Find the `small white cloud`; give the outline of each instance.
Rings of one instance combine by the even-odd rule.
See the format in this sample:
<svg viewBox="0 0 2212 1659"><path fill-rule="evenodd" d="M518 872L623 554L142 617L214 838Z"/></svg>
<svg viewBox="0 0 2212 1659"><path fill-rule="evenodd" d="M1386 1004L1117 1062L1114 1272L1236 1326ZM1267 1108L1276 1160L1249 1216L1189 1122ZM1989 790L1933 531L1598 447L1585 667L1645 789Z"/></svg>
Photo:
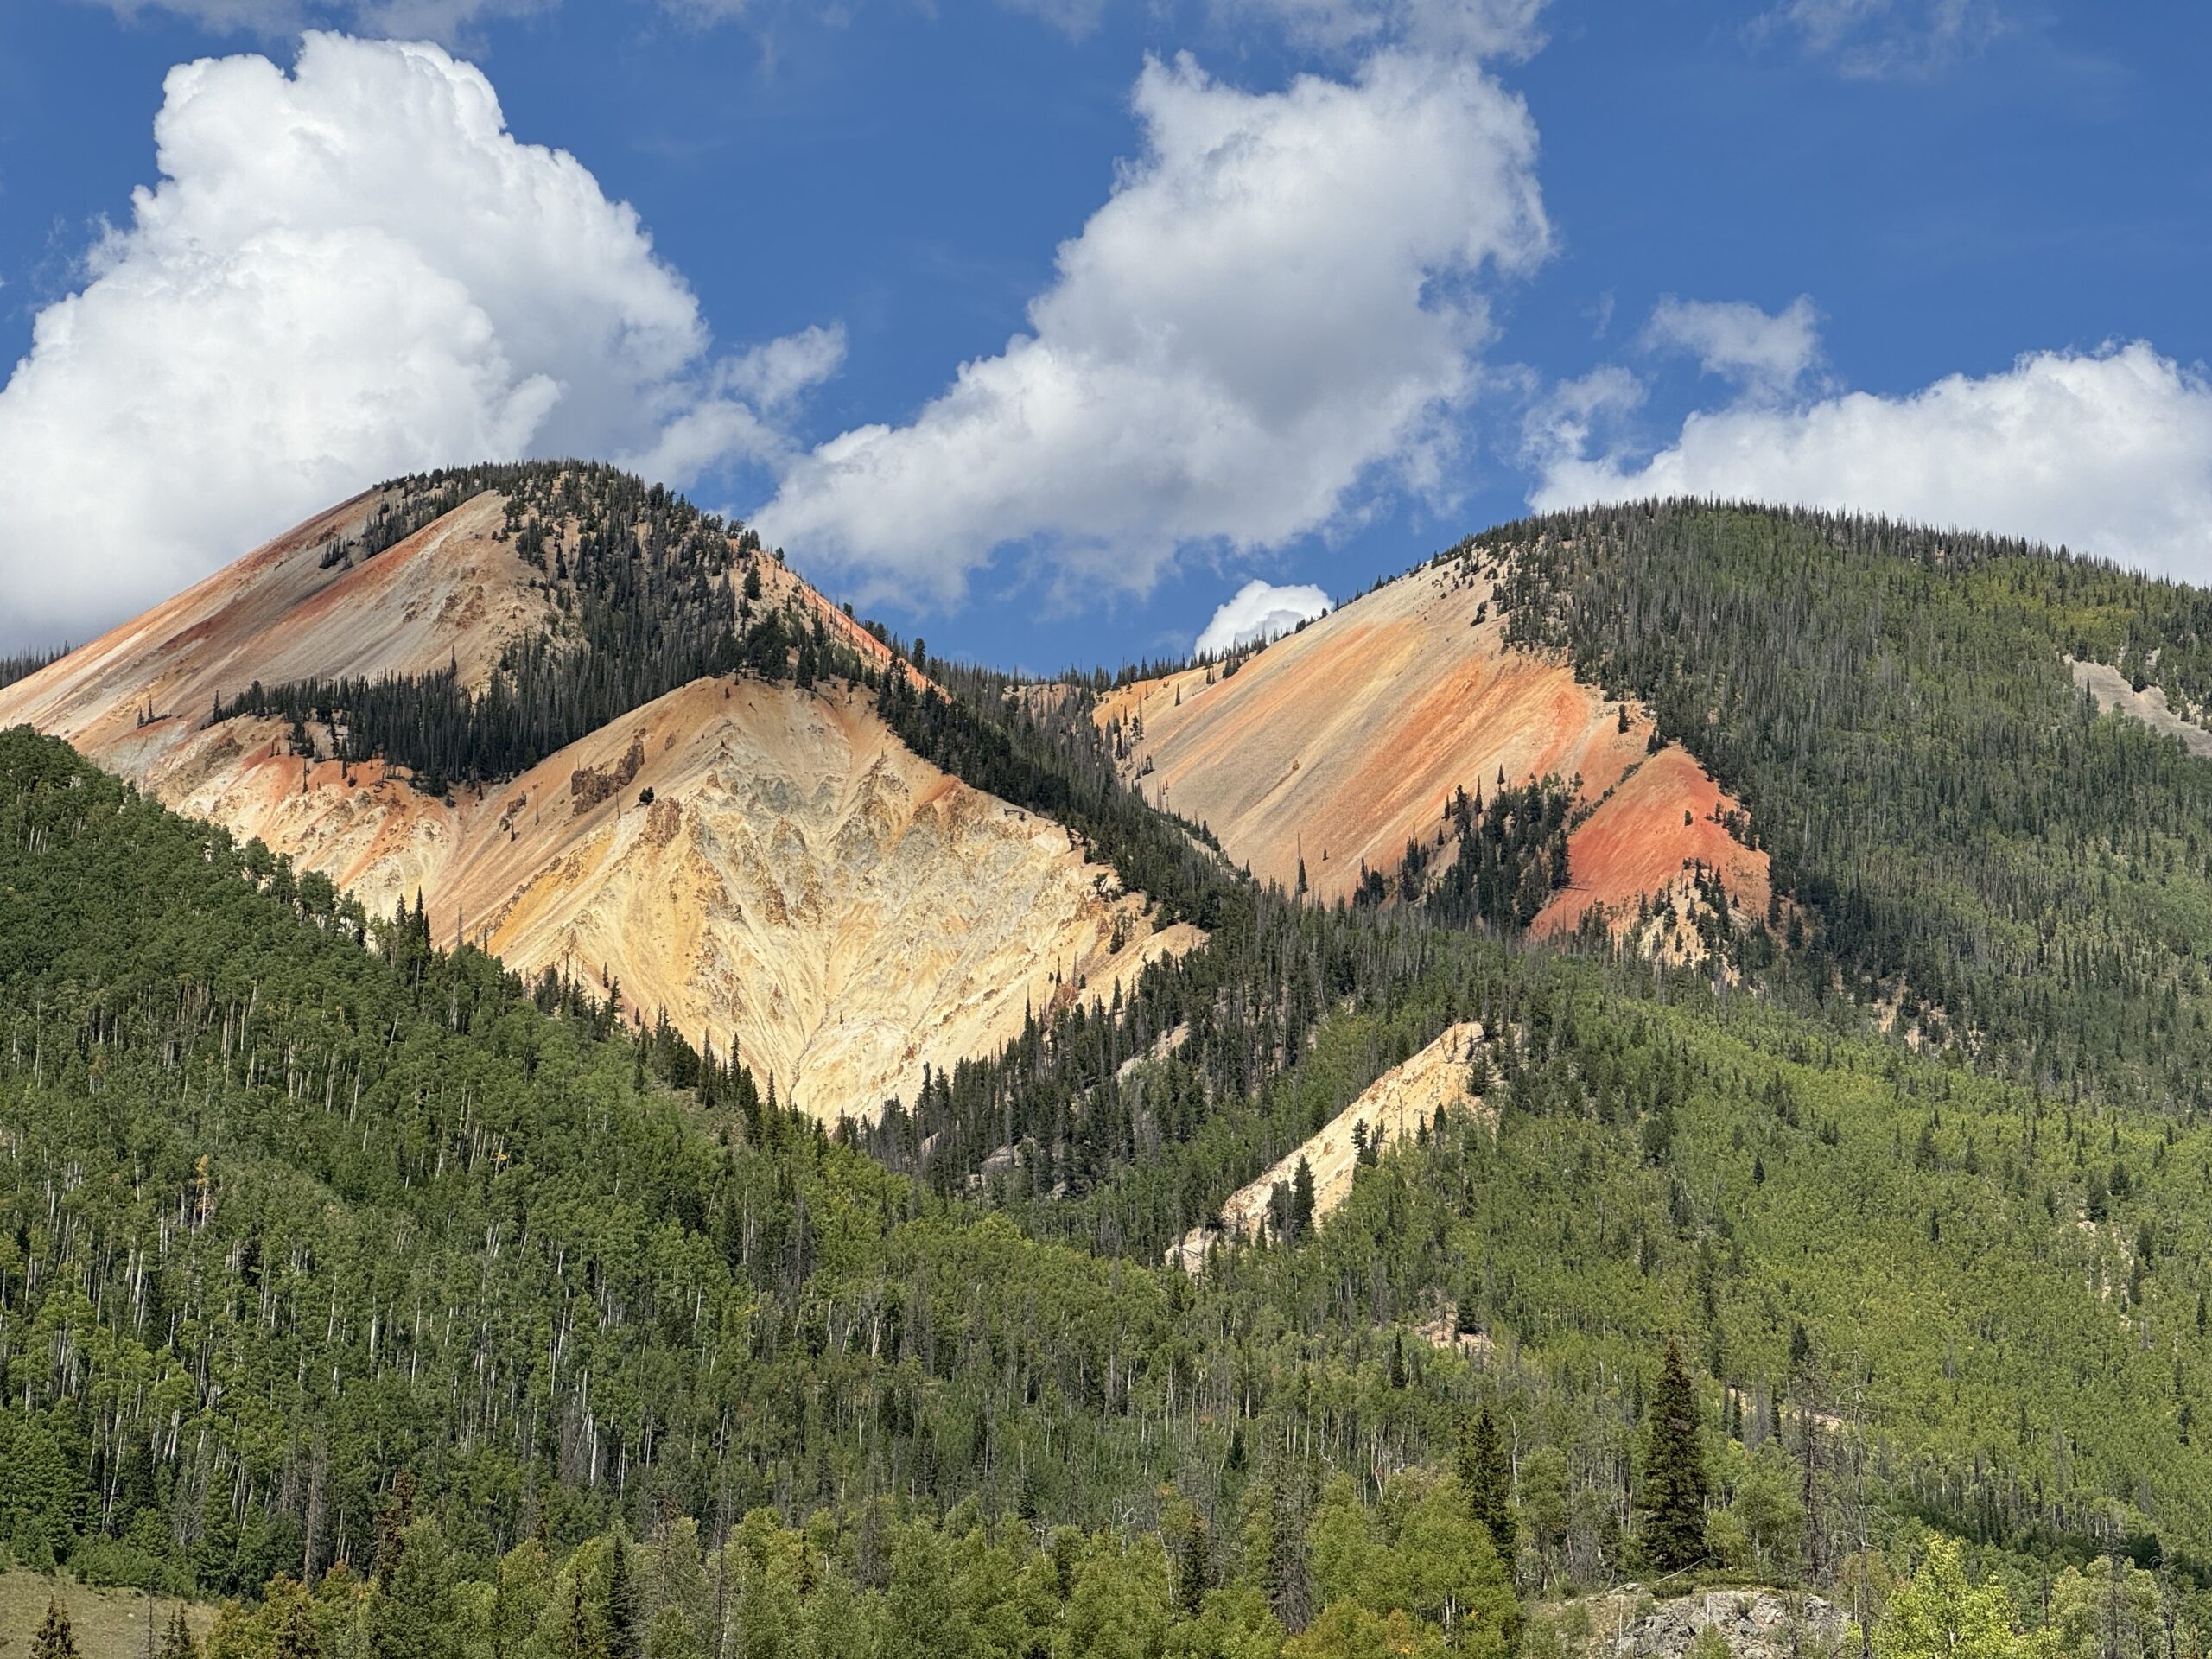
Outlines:
<svg viewBox="0 0 2212 1659"><path fill-rule="evenodd" d="M1999 0L1784 0L1758 18L1753 32L1759 35L1786 35L1795 39L1806 55L1832 63L1840 73L1853 79L1907 79L1928 76L1985 48L2006 30L2007 18Z"/></svg>
<svg viewBox="0 0 2212 1659"><path fill-rule="evenodd" d="M1643 404L1648 390L1632 372L1617 365L1604 365L1578 378L1560 382L1533 403L1522 420L1522 453L1524 461L1540 473L1559 464L1575 461L1588 454L1593 441Z"/></svg>
<svg viewBox="0 0 2212 1659"><path fill-rule="evenodd" d="M494 19L526 16L556 7L561 0L352 0L346 13L352 29L358 33L396 39L429 40L452 45L480 40L480 26Z"/></svg>
<svg viewBox="0 0 2212 1659"><path fill-rule="evenodd" d="M244 32L268 36L293 33L303 26L310 12L309 0L87 0L100 4L125 22L134 22L148 12L167 13L214 33Z"/></svg>
<svg viewBox="0 0 2212 1659"><path fill-rule="evenodd" d="M678 486L733 458L785 460L789 445L739 393L789 397L834 359L836 335L816 331L715 367L696 300L680 276L656 257L633 209L610 200L575 157L512 137L490 82L439 48L308 35L291 74L258 55L200 60L171 71L156 127L161 182L134 193L130 221L109 232L88 255L86 286L37 315L31 346L0 395L0 645L78 637L159 599L376 478L428 466L550 453L627 457Z"/></svg>
<svg viewBox="0 0 2212 1659"><path fill-rule="evenodd" d="M1347 82L1302 75L1281 92L1249 93L1211 79L1188 59L1148 64L1134 93L1145 148L1081 232L1058 250L1057 277L1001 353L962 365L952 385L906 426L866 425L824 443L792 469L760 518L764 535L842 571L864 601L951 601L1001 546L1025 543L1052 582L1145 589L1180 547L1209 542L1236 550L1270 548L1338 520L1357 492L1431 482L1491 331L1481 279L1541 259L1549 243L1534 173L1535 135L1523 105L1472 65L1387 51Z"/></svg>
<svg viewBox="0 0 2212 1659"><path fill-rule="evenodd" d="M1199 656L1216 656L1240 647L1268 641L1294 631L1301 624L1330 610L1329 598L1321 588L1309 584L1280 586L1254 579L1218 607L1197 639L1195 650Z"/></svg>
<svg viewBox="0 0 2212 1659"><path fill-rule="evenodd" d="M1589 454L1571 440L1535 458L1542 474L1530 503L1539 509L1656 496L1716 496L1881 513L1924 523L2031 537L2200 583L2212 582L2212 389L2201 369L2183 366L2141 341L2092 353L2044 352L2022 356L2010 370L1978 378L1953 375L1905 397L1845 394L1792 409L1749 404L1689 416L1675 443L1640 461L1615 454Z"/></svg>
<svg viewBox="0 0 2212 1659"><path fill-rule="evenodd" d="M1106 9L1109 0L999 0L1005 10L1033 16L1074 39L1080 39L1096 29Z"/></svg>
<svg viewBox="0 0 2212 1659"><path fill-rule="evenodd" d="M724 362L718 374L718 385L765 410L785 408L804 393L833 377L842 368L847 352L846 334L842 324L826 327L816 326L757 346Z"/></svg>
<svg viewBox="0 0 2212 1659"><path fill-rule="evenodd" d="M1668 296L1656 308L1645 332L1647 345L1686 351L1696 357L1704 372L1731 379L1750 393L1776 397L1788 395L1818 359L1820 349L1816 314L1809 296L1801 296L1782 312L1772 315L1749 302L1688 302Z"/></svg>

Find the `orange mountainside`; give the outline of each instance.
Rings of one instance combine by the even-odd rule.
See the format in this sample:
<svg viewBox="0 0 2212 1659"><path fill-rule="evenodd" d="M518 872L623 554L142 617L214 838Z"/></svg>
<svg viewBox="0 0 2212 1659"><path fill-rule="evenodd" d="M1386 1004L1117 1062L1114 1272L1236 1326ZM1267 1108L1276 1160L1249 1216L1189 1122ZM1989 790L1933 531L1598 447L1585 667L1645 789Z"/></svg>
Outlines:
<svg viewBox="0 0 2212 1659"><path fill-rule="evenodd" d="M1643 709L1606 702L1560 664L1506 645L1489 572L1449 557L1391 582L1245 659L1231 675L1205 666L1122 687L1102 700L1096 718L1117 732L1123 769L1155 803L1209 826L1230 855L1262 877L1293 886L1302 858L1310 889L1325 899L1349 895L1367 868L1395 872L1408 840L1435 841L1452 794L1554 776L1579 785L1580 820L1568 838L1571 885L1552 898L1534 925L1539 934L1572 931L1592 906L1603 906L1616 922L1630 920L1644 895L1686 894L1693 867L1717 872L1735 908L1762 914L1769 900L1767 856L1738 842L1728 824L1742 810L1678 745L1651 748L1652 725Z"/></svg>
<svg viewBox="0 0 2212 1659"><path fill-rule="evenodd" d="M207 725L209 709L252 681L426 672L452 665L480 687L507 643L545 625L550 602L541 576L495 536L505 499L487 492L358 566L325 566L320 550L334 536L356 535L379 499L366 495L320 517L30 678L0 690L0 728L25 721L60 736L176 809L217 821L333 878L380 915L421 892L441 944L465 934L530 975L550 965L597 987L615 983L636 1018L664 1010L689 1036L739 1053L788 1099L823 1117L870 1113L892 1092L912 1096L922 1069L992 1050L1020 1032L1026 1014L1085 980L1104 995L1120 975L1197 937L1185 926L1154 932L1141 895L1122 895L1111 870L1085 861L1065 829L967 786L908 752L859 695L744 680L695 682L620 718L500 786L432 798L369 763L349 766L293 754L283 721L243 716ZM884 660L881 645L776 562L755 558L767 603L822 614L847 642Z"/></svg>

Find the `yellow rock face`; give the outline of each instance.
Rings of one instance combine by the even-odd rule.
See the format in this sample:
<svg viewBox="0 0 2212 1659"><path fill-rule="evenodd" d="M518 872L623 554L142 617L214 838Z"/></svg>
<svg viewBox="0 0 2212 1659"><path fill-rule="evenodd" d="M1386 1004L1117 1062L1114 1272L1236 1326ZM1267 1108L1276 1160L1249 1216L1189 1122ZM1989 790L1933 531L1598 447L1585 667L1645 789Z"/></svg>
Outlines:
<svg viewBox="0 0 2212 1659"><path fill-rule="evenodd" d="M1306 1160L1314 1185L1314 1216L1317 1224L1342 1205L1351 1192L1358 1163L1353 1130L1364 1123L1370 1142L1387 1147L1421 1129L1440 1110L1477 1110L1494 1119L1494 1112L1469 1091L1468 1082L1475 1049L1483 1036L1478 1021L1449 1026L1433 1042L1377 1079L1325 1127L1224 1202L1217 1228L1207 1224L1193 1229L1169 1249L1167 1260L1194 1274L1202 1269L1211 1245L1247 1242L1257 1235L1276 1184L1290 1185L1301 1158Z"/></svg>
<svg viewBox="0 0 2212 1659"><path fill-rule="evenodd" d="M486 494L353 570L321 569L320 549L375 505L366 497L317 519L31 678L0 691L0 726L27 722L56 734L178 810L218 822L334 879L379 915L422 893L439 944L476 940L531 976L552 966L597 988L619 986L625 1008L647 1024L662 1010L692 1040L738 1054L784 1097L826 1119L872 1115L892 1092L911 1097L925 1064L942 1069L1017 1035L1027 1010L1111 984L1160 953L1188 948L1195 930L1151 928L1141 896L1121 894L1112 871L1086 861L1065 828L970 788L910 753L855 693L738 680L696 682L618 720L500 787L431 798L370 764L349 767L291 755L281 722L248 718L204 725L213 702L258 680L424 671L453 663L480 684L507 641L540 625L547 603L534 572L493 539L503 502ZM767 600L811 605L864 649L875 643L785 570L771 568Z"/></svg>
<svg viewBox="0 0 2212 1659"><path fill-rule="evenodd" d="M868 1115L892 1092L911 1097L925 1063L940 1070L1018 1034L1025 1014L1086 982L1100 993L1161 951L1188 948L1192 929L1152 930L1142 898L1121 894L1112 871L1084 860L1063 827L970 788L906 751L862 698L842 690L818 696L744 681L697 683L669 695L542 764L478 810L506 821L472 825L432 904L438 925L452 920L511 963L556 966L595 982L614 982L643 1014L664 1008L693 1040L731 1046L785 1097L823 1117ZM576 776L619 772L639 749L643 762L618 794L588 805L578 798Z"/></svg>

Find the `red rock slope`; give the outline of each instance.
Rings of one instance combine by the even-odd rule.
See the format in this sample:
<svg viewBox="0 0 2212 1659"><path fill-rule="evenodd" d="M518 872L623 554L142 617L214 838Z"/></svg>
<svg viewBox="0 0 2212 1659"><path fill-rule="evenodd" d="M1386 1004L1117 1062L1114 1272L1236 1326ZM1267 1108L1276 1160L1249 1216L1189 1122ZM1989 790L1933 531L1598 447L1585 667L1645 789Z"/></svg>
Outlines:
<svg viewBox="0 0 2212 1659"><path fill-rule="evenodd" d="M1302 857L1311 889L1325 899L1349 894L1366 867L1395 873L1408 838L1433 842L1452 792L1554 776L1579 782L1583 816L1569 839L1570 882L1534 924L1540 934L1571 931L1591 906L1604 906L1617 923L1630 918L1643 895L1685 893L1695 865L1718 872L1736 907L1763 915L1768 901L1767 857L1737 841L1726 821L1741 810L1679 746L1650 750L1651 722L1641 709L1607 702L1562 664L1506 645L1488 576L1457 561L1443 561L1391 582L1249 658L1230 677L1205 667L1135 683L1103 698L1097 718L1118 730L1125 770L1155 802L1210 826L1232 858L1288 887Z"/></svg>

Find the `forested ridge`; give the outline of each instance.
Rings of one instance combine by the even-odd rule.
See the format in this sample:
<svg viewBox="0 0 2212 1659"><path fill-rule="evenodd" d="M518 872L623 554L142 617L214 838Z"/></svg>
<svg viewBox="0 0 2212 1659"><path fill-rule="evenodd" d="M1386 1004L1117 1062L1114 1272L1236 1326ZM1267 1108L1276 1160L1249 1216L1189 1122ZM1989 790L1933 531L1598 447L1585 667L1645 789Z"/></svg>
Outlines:
<svg viewBox="0 0 2212 1659"><path fill-rule="evenodd" d="M2212 594L2024 543L1852 517L1675 502L1592 510L1510 524L1469 540L1455 556L1499 565L1510 639L1567 652L1583 678L1650 706L1663 736L1680 741L1751 808L1751 830L1811 929L1777 964L1812 995L1838 972L1853 995L1891 1001L1905 1022L2068 1094L2119 1091L2141 1104L2201 1111L2211 1051L2202 941L2212 935L2212 767L2131 717L2100 715L2062 658L2115 664L2140 681L2147 664L2179 708L2202 711L2212 691Z"/></svg>
<svg viewBox="0 0 2212 1659"><path fill-rule="evenodd" d="M1745 801L1789 902L1702 963L1655 965L1594 931L1549 948L1519 930L1563 868L1567 799L1545 779L1472 791L1374 893L1326 908L1255 882L1120 783L1084 678L1039 690L883 638L917 677L815 652L818 671L860 681L908 743L975 785L1052 815L1209 943L1103 1000L1078 983L1000 1055L955 1067L871 1124L825 1132L664 1030L639 1035L574 985L524 986L480 954L436 952L418 913L368 918L321 879L179 818L28 732L0 735L0 1538L15 1560L242 1599L218 1631L219 1655L1160 1654L1556 1653L1573 1636L1530 1602L1638 1575L1798 1585L1839 1600L1898 1659L1979 1593L1992 1653L2180 1659L2212 1620L2212 1470L2200 1423L2212 1376L2212 1134L2194 1090L2202 761L2079 700L2058 653L2152 668L2186 702L2196 596L2033 550L1844 521L1688 505L1515 525L1444 556L1503 564L1509 626L1656 715ZM724 526L685 575L677 509L604 483L608 546L581 555L582 513L536 547L572 594L542 664L599 677L543 723L437 681L256 694L446 783L509 767L563 728L690 671L797 676L810 632L747 661L743 558ZM1217 1254L1197 1278L1160 1265L1163 1249L1449 1025L1472 1020L1474 1109L1441 1113L1359 1173L1326 1224ZM466 474L400 491L399 520L325 556L365 558L480 489L532 491ZM1758 642L1780 618L1807 643L1783 664Z"/></svg>
<svg viewBox="0 0 2212 1659"><path fill-rule="evenodd" d="M65 646L58 649L0 656L0 686L4 686L34 674L67 654L68 648Z"/></svg>
<svg viewBox="0 0 2212 1659"><path fill-rule="evenodd" d="M756 533L701 512L683 498L603 464L551 462L474 467L392 480L359 538L334 540L322 556L326 565L372 558L480 494L497 492L505 502L501 535L537 571L552 613L547 626L509 647L484 689L472 691L454 671L250 686L217 704L213 716L272 715L292 721L296 746L317 752L310 724L325 728L322 743L341 760L385 757L428 791L509 778L642 704L700 677L741 671L810 686L821 674L861 677L859 653L830 635L819 614L765 602L758 562L768 558Z"/></svg>

